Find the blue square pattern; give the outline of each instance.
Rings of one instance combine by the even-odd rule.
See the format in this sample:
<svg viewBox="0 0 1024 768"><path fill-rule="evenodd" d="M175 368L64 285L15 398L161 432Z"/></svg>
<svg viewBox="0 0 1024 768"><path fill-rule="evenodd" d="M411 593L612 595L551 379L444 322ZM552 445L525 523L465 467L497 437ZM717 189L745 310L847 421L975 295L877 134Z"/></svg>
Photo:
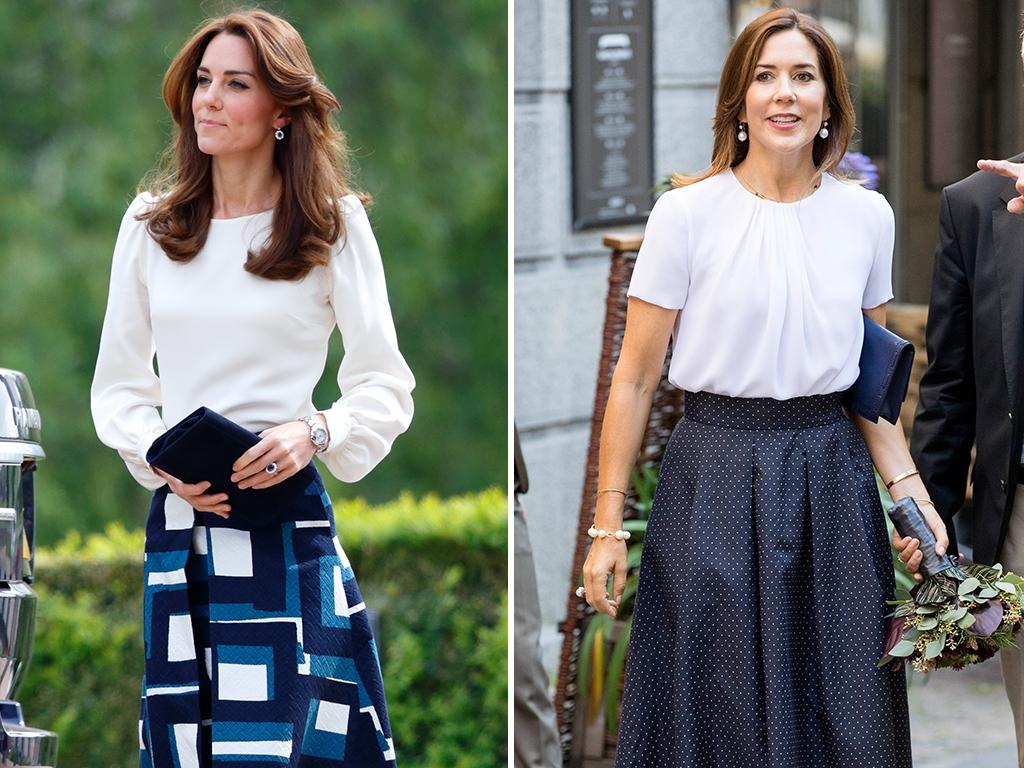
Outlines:
<svg viewBox="0 0 1024 768"><path fill-rule="evenodd" d="M267 610L258 608L252 603L251 586L225 584L223 578L217 588L217 596L211 598L210 619L215 622L231 622L264 619L301 617L302 613L297 563L290 533L294 530L294 524L286 524L281 528L286 531L283 540L283 563L263 564L269 567L273 567L278 575L285 583L284 595L285 599L284 607L279 610ZM222 602L226 596L233 602Z"/></svg>
<svg viewBox="0 0 1024 768"><path fill-rule="evenodd" d="M345 735L327 731L318 730L315 726L320 704L320 699L311 699L301 749L304 756L316 757L340 761L344 759L346 739Z"/></svg>
<svg viewBox="0 0 1024 768"><path fill-rule="evenodd" d="M336 594L336 588L345 589L344 582L346 578L353 578L351 574L351 568L343 569L337 555L320 557L319 565L321 600L321 619L323 626L347 629L351 628L351 621L348 615L339 615L335 612ZM340 584L335 584L335 567L341 568L341 575ZM345 600L348 601L348 596L345 592Z"/></svg>
<svg viewBox="0 0 1024 768"><path fill-rule="evenodd" d="M269 646L217 645L216 656L218 663L223 663L247 665L265 665L267 672L267 700L274 700L274 648Z"/></svg>
<svg viewBox="0 0 1024 768"><path fill-rule="evenodd" d="M212 741L215 762L225 761L262 762L288 764L291 760L290 756L257 754L259 742L291 742L293 738L293 723L275 722L216 722L212 723ZM218 749L218 744L235 743L252 745L249 752L226 753Z"/></svg>
<svg viewBox="0 0 1024 768"><path fill-rule="evenodd" d="M179 753L179 747L174 729L174 723L167 725L168 733L168 741L171 755L173 762L173 768L182 768ZM197 756L196 744L185 746L186 751L193 753L193 756ZM140 758L140 764L142 764L141 757Z"/></svg>
<svg viewBox="0 0 1024 768"><path fill-rule="evenodd" d="M151 684L158 685L182 683L193 680L193 664L188 662L168 662L168 641L170 616L184 614L189 612L188 596L185 590L174 590L162 589L158 591L147 592L144 609L144 635L146 658L150 660L162 660L157 668L151 669Z"/></svg>

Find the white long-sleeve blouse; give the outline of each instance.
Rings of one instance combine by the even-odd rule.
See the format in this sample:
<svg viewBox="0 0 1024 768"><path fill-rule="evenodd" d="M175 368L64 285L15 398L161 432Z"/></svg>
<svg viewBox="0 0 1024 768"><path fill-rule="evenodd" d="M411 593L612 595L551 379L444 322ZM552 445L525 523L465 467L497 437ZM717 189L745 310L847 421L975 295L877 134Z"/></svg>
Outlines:
<svg viewBox="0 0 1024 768"><path fill-rule="evenodd" d="M119 452L136 481L152 490L165 482L146 465L145 454L158 435L200 406L207 406L255 432L314 413L313 390L325 367L329 337L337 325L345 352L336 377L342 396L323 412L331 435L328 450L318 455L333 475L347 483L359 480L381 461L412 419L414 378L398 348L379 250L364 208L355 194L341 199L347 234L332 248L329 266L313 268L304 278L294 281L264 279L243 270L249 249L257 249L269 233L273 211L230 219L212 219L206 244L190 262L174 262L167 257L136 216L153 202L147 195L139 195L125 213L114 250L109 295L91 394L92 415L101 441Z"/></svg>

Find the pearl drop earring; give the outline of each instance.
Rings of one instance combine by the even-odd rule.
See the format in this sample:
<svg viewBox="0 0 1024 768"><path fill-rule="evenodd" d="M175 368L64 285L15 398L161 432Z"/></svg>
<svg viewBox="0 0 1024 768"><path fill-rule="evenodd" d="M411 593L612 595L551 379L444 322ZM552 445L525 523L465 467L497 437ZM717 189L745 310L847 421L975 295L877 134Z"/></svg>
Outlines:
<svg viewBox="0 0 1024 768"><path fill-rule="evenodd" d="M738 141L742 143L746 141L748 137L746 130L746 123L740 121L737 136Z"/></svg>
<svg viewBox="0 0 1024 768"><path fill-rule="evenodd" d="M825 120L818 134L821 139L825 139L829 136L828 125L828 120Z"/></svg>

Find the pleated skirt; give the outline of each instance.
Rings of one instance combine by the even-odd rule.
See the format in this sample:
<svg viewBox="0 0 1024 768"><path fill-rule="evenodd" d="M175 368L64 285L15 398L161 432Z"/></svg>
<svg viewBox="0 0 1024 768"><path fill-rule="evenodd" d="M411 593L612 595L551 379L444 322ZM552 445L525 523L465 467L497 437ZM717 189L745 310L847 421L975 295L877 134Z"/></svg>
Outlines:
<svg viewBox="0 0 1024 768"><path fill-rule="evenodd" d="M145 663L140 721L140 767L145 768L267 768L274 765L301 768L363 768L396 765L376 645L353 571L337 536L330 502L318 474L312 484L281 512L279 523L248 530L232 520L196 511L164 487L154 493L147 523L144 602Z"/></svg>
<svg viewBox="0 0 1024 768"><path fill-rule="evenodd" d="M884 642L884 618L895 587L889 544L869 454L858 431L843 413L840 394L779 400L724 397L708 393L686 393L684 414L667 444L644 542L628 657L615 767L620 768L906 768L912 765L904 673L877 669Z"/></svg>

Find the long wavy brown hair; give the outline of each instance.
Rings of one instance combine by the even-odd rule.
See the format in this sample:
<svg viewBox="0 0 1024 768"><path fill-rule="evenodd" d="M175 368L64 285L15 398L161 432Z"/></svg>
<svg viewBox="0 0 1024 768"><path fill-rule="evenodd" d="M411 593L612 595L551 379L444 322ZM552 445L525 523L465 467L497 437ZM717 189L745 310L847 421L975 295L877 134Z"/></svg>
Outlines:
<svg viewBox="0 0 1024 768"><path fill-rule="evenodd" d="M278 16L259 10L244 10L206 21L199 26L172 61L163 80L163 98L177 127L158 167L139 187L155 195L155 204L138 218L148 221L147 230L171 260L185 262L191 260L206 244L213 207L211 157L200 151L194 125L192 98L202 57L210 41L222 32L247 39L255 56L258 75L290 119L284 139L275 142L274 163L282 179L282 191L274 212L272 231L262 250L251 252L244 268L252 274L270 279L300 279L316 266L328 264L331 246L346 234L339 199L351 192L348 153L345 137L332 118L340 108L338 100L317 76L303 40L293 26Z"/></svg>
<svg viewBox="0 0 1024 768"><path fill-rule="evenodd" d="M739 118L747 91L754 77L757 62L767 38L778 32L796 30L803 34L816 49L826 89L829 115L829 135L826 139L814 138L813 161L818 170L838 176L838 165L846 152L856 124L856 114L849 94L841 53L829 33L814 18L790 8L780 8L761 15L746 26L732 45L725 62L719 85L716 112L713 124L714 140L711 166L693 177L673 173L672 184L677 187L692 184L736 166L745 159L749 144L737 139Z"/></svg>

